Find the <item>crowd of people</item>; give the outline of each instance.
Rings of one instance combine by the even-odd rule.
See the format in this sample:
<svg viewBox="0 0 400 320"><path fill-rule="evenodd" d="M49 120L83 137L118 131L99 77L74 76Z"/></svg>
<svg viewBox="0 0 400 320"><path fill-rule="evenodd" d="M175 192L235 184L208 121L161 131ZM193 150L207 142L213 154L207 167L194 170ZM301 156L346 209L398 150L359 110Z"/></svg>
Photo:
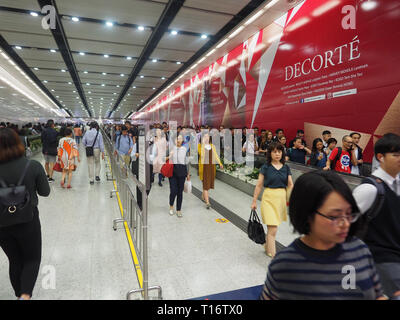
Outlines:
<svg viewBox="0 0 400 320"><path fill-rule="evenodd" d="M374 179L366 179L353 192L336 172L360 174L363 150L358 146L361 135L355 132L342 137L342 147L336 147L337 141L328 130L322 132L322 138L315 138L311 150L307 146L301 129L288 145L283 129L275 130L275 137L271 131L254 129L254 133L249 135L243 127L239 143L225 144L226 139L234 141L235 129L225 130L221 125L217 131L205 126L197 128L179 127L171 131L167 123L156 123L151 126L155 133L150 142L152 182L158 177L158 184L161 189L165 180L163 168L168 160L173 169L169 177L169 214L182 218L183 189L191 177L188 165L194 154L198 156L198 174L202 184L202 198L207 209L211 208L209 191L213 189L216 176L216 166L224 166L218 146L242 152L265 155L265 162L261 168L250 208L257 210L259 196L262 191L261 206L262 223L268 227L264 245L266 254L273 259L269 266L266 281L261 295L261 299L383 299L400 297L400 136L389 133L377 141L374 147L374 157L379 164L372 174ZM50 196L49 183L53 182L53 167L57 162L62 169L61 187L71 188L72 173L80 161L79 144L82 143L86 151L90 184L100 180L100 155L104 160L104 147L103 136L97 123L92 121L88 126L67 124L57 127L52 119L44 125L31 126L41 137L45 168L39 162L25 158L25 147L14 125L0 123L0 187L6 189L22 180L30 196L25 204L30 206L33 218L27 222L14 224L2 220L4 215L0 215L0 245L10 261L10 277L16 296L21 299L30 299L38 273L41 257L41 233L37 205L39 196ZM114 145L115 155L120 156L124 168L128 168L138 177L139 141L139 129L127 121L122 125L105 125L104 130ZM300 236L286 248L277 253L275 241L279 224L289 219L294 229ZM304 174L294 182L287 161L306 164L307 155L311 165L321 169ZM348 268L357 276L347 282L342 281L347 271L342 268ZM3 206L7 199L0 199L1 211L14 210L12 206ZM138 189L137 200L141 209L141 195ZM0 197L6 197L7 192L1 192ZM21 209L15 204L15 210Z"/></svg>

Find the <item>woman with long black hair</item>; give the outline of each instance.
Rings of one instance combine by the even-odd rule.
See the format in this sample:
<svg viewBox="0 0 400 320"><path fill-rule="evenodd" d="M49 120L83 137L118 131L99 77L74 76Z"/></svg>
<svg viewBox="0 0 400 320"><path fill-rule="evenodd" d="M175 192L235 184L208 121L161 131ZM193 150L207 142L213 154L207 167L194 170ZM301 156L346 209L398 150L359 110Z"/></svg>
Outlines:
<svg viewBox="0 0 400 320"><path fill-rule="evenodd" d="M23 183L30 195L30 206L33 213L33 219L28 222L5 226L0 226L0 246L8 257L9 261L9 272L11 283L16 295L19 299L26 300L30 299L34 288L40 267L42 246L41 233L41 227L39 218L38 203L38 195L46 197L50 194L50 189L46 174L41 164L34 160L29 160L24 157L25 148L17 134L12 129L0 129L0 177L7 186L13 185L17 185L25 168L27 168ZM5 206L0 205L1 215Z"/></svg>

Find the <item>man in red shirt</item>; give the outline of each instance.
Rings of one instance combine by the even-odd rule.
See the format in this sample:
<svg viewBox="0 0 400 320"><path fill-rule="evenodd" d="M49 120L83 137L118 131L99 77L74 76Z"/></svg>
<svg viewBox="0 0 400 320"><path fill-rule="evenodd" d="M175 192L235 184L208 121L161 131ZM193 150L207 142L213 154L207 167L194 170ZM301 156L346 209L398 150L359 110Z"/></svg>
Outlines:
<svg viewBox="0 0 400 320"><path fill-rule="evenodd" d="M331 170L331 164L335 165L334 166L334 170L338 172L351 173L351 165L357 165L357 159L354 152L353 140L349 135L345 135L342 139L342 148L338 148L333 149L327 161L326 166L323 170Z"/></svg>

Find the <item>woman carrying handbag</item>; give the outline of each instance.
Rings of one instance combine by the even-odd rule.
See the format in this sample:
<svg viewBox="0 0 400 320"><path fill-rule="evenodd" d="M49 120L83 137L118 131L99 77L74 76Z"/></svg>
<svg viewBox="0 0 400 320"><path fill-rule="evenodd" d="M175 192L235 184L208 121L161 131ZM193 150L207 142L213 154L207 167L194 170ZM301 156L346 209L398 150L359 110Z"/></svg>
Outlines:
<svg viewBox="0 0 400 320"><path fill-rule="evenodd" d="M175 198L177 199L176 209L176 213L178 217L182 217L181 206L182 208L183 195L185 180L190 180L190 176L189 171L187 167L187 149L182 145L183 141L183 136L180 134L176 140L176 146L173 147L170 152L169 157L167 157L173 165L173 175L169 178L170 188L170 193L169 202L170 208L169 213L171 216L174 215L173 206L174 206Z"/></svg>
<svg viewBox="0 0 400 320"><path fill-rule="evenodd" d="M282 221L287 221L287 203L293 184L290 168L285 163L285 157L283 145L277 142L273 142L268 147L266 155L267 159L266 163L261 167L257 184L254 193L251 209L256 211L258 196L264 186L264 190L261 202L261 213L263 224L267 224L267 230L266 241L264 245L266 253L269 257L273 258L276 253L275 239L278 227Z"/></svg>

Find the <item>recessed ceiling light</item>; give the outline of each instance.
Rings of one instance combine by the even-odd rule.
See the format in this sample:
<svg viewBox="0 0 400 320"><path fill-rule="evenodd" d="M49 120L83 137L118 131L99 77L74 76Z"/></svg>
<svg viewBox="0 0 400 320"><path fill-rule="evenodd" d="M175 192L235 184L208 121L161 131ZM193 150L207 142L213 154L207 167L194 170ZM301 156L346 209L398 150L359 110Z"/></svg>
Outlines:
<svg viewBox="0 0 400 320"><path fill-rule="evenodd" d="M102 87L106 86L104 85L106 84L101 84Z"/></svg>
<svg viewBox="0 0 400 320"><path fill-rule="evenodd" d="M202 39L206 39L209 37L205 34L202 34L201 37Z"/></svg>
<svg viewBox="0 0 400 320"><path fill-rule="evenodd" d="M72 17L72 21L77 22L79 22L79 18L75 17Z"/></svg>
<svg viewBox="0 0 400 320"><path fill-rule="evenodd" d="M176 64L180 65L182 63L179 61L177 61Z"/></svg>
<svg viewBox="0 0 400 320"><path fill-rule="evenodd" d="M161 77L162 81L163 80L167 79L165 77Z"/></svg>
<svg viewBox="0 0 400 320"><path fill-rule="evenodd" d="M107 75L107 73L103 72L102 75Z"/></svg>
<svg viewBox="0 0 400 320"><path fill-rule="evenodd" d="M36 71L40 69L36 67L33 69L36 70Z"/></svg>
<svg viewBox="0 0 400 320"><path fill-rule="evenodd" d="M131 87L135 89L137 87L135 86Z"/></svg>
<svg viewBox="0 0 400 320"><path fill-rule="evenodd" d="M48 81L46 80L42 81L45 83L48 83Z"/></svg>
<svg viewBox="0 0 400 320"><path fill-rule="evenodd" d="M115 86L119 88L120 86L121 85L117 85Z"/></svg>
<svg viewBox="0 0 400 320"><path fill-rule="evenodd" d="M155 90L157 88L154 87L151 89Z"/></svg>
<svg viewBox="0 0 400 320"><path fill-rule="evenodd" d="M89 94L91 94L91 91L88 91Z"/></svg>
<svg viewBox="0 0 400 320"><path fill-rule="evenodd" d="M131 60L132 58L133 57L128 57L130 56L126 57L127 60Z"/></svg>
<svg viewBox="0 0 400 320"><path fill-rule="evenodd" d="M50 49L51 54L52 53L55 53L57 51L53 49Z"/></svg>
<svg viewBox="0 0 400 320"><path fill-rule="evenodd" d="M83 52L79 52L79 55L84 56L86 54Z"/></svg>
<svg viewBox="0 0 400 320"><path fill-rule="evenodd" d="M125 75L121 73L120 76L122 77L126 76Z"/></svg>
<svg viewBox="0 0 400 320"><path fill-rule="evenodd" d="M106 24L106 26L111 27L114 25L113 22L107 21Z"/></svg>
<svg viewBox="0 0 400 320"><path fill-rule="evenodd" d="M38 16L38 13L36 12L30 12L30 15L36 17Z"/></svg>
<svg viewBox="0 0 400 320"><path fill-rule="evenodd" d="M103 54L104 58L109 58L109 55L105 54L104 55Z"/></svg>
<svg viewBox="0 0 400 320"><path fill-rule="evenodd" d="M171 35L177 35L178 33L178 31L174 30L172 30L171 33Z"/></svg>
<svg viewBox="0 0 400 320"><path fill-rule="evenodd" d="M154 63L158 62L158 60L156 59L152 59L153 64Z"/></svg>
<svg viewBox="0 0 400 320"><path fill-rule="evenodd" d="M21 50L23 48L20 46L15 46L16 49Z"/></svg>
<svg viewBox="0 0 400 320"><path fill-rule="evenodd" d="M56 90L52 89L50 90L53 92Z"/></svg>
<svg viewBox="0 0 400 320"><path fill-rule="evenodd" d="M61 69L61 72L66 72L66 70L65 69Z"/></svg>
<svg viewBox="0 0 400 320"><path fill-rule="evenodd" d="M70 85L73 83L69 82L67 83Z"/></svg>
<svg viewBox="0 0 400 320"><path fill-rule="evenodd" d="M378 4L377 1L373 0L368 0L370 1L366 1L361 4L362 9L366 11L368 11L372 10L376 8Z"/></svg>
<svg viewBox="0 0 400 320"><path fill-rule="evenodd" d="M86 83L87 86L90 86L90 83Z"/></svg>
<svg viewBox="0 0 400 320"><path fill-rule="evenodd" d="M144 29L144 26L140 26L139 25L138 30L143 31L144 31L145 27Z"/></svg>
<svg viewBox="0 0 400 320"><path fill-rule="evenodd" d="M85 74L89 73L87 72L89 71L84 71Z"/></svg>
<svg viewBox="0 0 400 320"><path fill-rule="evenodd" d="M142 76L141 74L140 78L144 78L143 74Z"/></svg>

